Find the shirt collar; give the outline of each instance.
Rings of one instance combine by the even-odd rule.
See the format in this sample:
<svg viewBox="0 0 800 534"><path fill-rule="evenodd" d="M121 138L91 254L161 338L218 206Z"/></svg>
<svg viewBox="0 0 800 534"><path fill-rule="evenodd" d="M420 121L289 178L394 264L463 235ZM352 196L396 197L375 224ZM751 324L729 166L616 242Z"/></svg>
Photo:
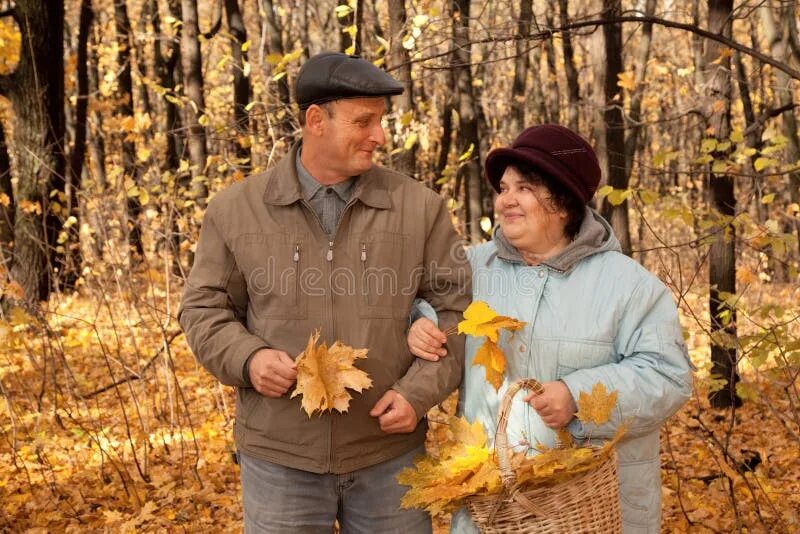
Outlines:
<svg viewBox="0 0 800 534"><path fill-rule="evenodd" d="M328 186L324 186L313 177L303 165L301 159L301 149L297 151L296 160L296 165L299 183L300 183L304 198L309 201L324 189L331 189L338 195L340 199L346 202L350 199L355 178L352 177L342 182Z"/></svg>

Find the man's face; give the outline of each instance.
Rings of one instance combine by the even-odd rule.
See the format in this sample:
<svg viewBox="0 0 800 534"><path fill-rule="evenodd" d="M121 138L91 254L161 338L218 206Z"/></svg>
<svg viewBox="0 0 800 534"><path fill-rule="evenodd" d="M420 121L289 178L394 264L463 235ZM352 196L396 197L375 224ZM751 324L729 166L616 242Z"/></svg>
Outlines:
<svg viewBox="0 0 800 534"><path fill-rule="evenodd" d="M325 164L344 178L361 174L371 168L375 149L386 142L381 120L386 110L384 97L370 97L338 100L323 108L323 126L320 147L325 159Z"/></svg>

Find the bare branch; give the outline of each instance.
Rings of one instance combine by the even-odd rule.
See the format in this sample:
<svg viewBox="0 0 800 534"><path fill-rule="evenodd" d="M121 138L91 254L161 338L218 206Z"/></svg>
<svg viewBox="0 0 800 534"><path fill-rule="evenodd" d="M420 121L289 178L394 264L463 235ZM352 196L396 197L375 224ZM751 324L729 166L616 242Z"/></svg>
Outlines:
<svg viewBox="0 0 800 534"><path fill-rule="evenodd" d="M768 120L778 116L787 111L791 110L800 105L800 104L790 102L790 103L784 105L777 108L773 108L766 110L745 130L744 134L746 135L757 130Z"/></svg>
<svg viewBox="0 0 800 534"><path fill-rule="evenodd" d="M527 35L514 34L487 38L472 41L472 44L480 44L512 41L520 39L538 41L551 38L553 34L588 27L631 22L636 23L650 23L671 28L679 29L702 36L707 39L721 43L735 50L748 55L785 73L794 79L800 80L800 70L795 69L786 64L756 50L741 44L727 37L709 31L692 24L681 23L653 16L622 16L614 18L580 21L574 22L555 28L548 29ZM439 57L448 56L452 53L448 51L409 61L411 63L423 63ZM445 66L437 67L425 67L434 70L443 70L461 66L451 63ZM507 56L496 61L510 59L516 56ZM401 65L394 65L390 70L399 69Z"/></svg>

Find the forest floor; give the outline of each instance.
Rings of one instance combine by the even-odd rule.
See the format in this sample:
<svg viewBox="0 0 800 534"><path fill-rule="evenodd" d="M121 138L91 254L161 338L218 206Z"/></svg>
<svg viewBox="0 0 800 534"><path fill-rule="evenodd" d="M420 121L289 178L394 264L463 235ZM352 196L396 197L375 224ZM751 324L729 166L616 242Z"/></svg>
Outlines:
<svg viewBox="0 0 800 534"><path fill-rule="evenodd" d="M233 390L219 385L192 357L174 319L176 293L161 289L164 280L151 270L147 287L118 285L106 294L85 290L73 296L54 299L42 320L15 310L9 321L0 323L0 382L3 398L0 404L0 532L114 532L187 531L240 532L242 519L238 468L232 456ZM800 456L798 428L777 415L797 413L784 388L798 387L796 367L793 384L764 380L761 374L743 367L743 378L757 385L756 394L732 414L710 408L706 399L708 343L700 334L689 336L690 354L699 368L693 398L662 430L663 532L800 532ZM766 291L767 297L786 302L799 302L797 286ZM436 518L437 531L446 531L447 518Z"/></svg>

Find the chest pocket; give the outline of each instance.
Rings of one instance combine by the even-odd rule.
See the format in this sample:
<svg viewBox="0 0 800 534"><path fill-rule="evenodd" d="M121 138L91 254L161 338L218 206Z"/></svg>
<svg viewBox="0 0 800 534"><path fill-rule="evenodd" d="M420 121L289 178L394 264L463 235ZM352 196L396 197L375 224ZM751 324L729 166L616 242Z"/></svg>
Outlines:
<svg viewBox="0 0 800 534"><path fill-rule="evenodd" d="M301 287L301 279L304 260L303 238L283 233L268 234L255 233L242 235L236 240L235 251L236 261L246 281L250 310L256 317L263 319L301 319L307 316L308 299L304 297Z"/></svg>
<svg viewBox="0 0 800 534"><path fill-rule="evenodd" d="M359 316L367 318L373 317L384 318L405 318L409 312L402 304L404 293L409 293L409 287L412 281L403 279L408 275L403 267L403 252L406 246L406 237L401 234L386 232L377 232L358 237L352 243L356 250L355 256L360 266L357 286L359 293Z"/></svg>

